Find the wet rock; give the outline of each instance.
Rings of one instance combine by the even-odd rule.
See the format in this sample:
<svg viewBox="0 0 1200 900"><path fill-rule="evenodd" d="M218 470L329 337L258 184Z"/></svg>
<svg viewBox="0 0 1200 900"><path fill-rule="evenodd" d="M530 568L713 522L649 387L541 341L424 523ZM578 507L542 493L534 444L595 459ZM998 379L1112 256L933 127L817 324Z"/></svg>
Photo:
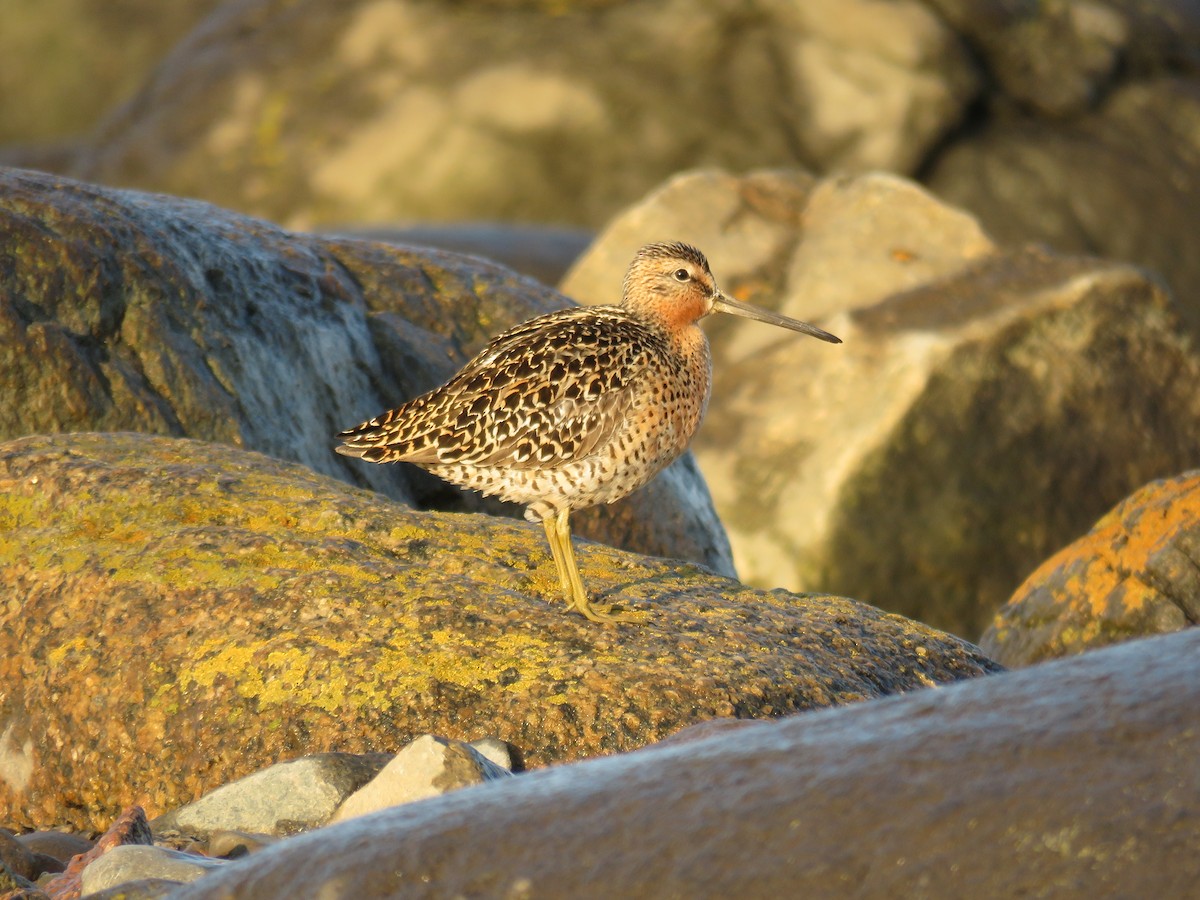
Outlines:
<svg viewBox="0 0 1200 900"><path fill-rule="evenodd" d="M339 822L365 815L388 807L436 796L466 787L510 776L509 771L488 759L469 744L425 734L413 741L399 752L373 779L345 800L328 821Z"/></svg>
<svg viewBox="0 0 1200 900"><path fill-rule="evenodd" d="M151 824L156 835L178 833L205 840L215 831L232 829L278 836L308 829L325 823L345 800L376 776L390 758L387 754L321 753L274 765L238 780L218 787L191 803L156 818Z"/></svg>
<svg viewBox="0 0 1200 900"><path fill-rule="evenodd" d="M977 648L935 630L845 598L758 591L689 564L637 556L581 541L578 554L583 578L594 595L651 613L645 626L601 628L565 610L544 536L537 526L503 519L416 511L292 464L218 444L133 434L35 436L0 444L0 595L22 601L0 606L0 681L9 692L1 723L0 818L20 827L101 825L124 796L136 796L158 815L281 759L330 750L359 753L403 745L424 732L464 741L492 735L520 748L528 767L640 747L691 723L718 716L766 717L921 688L998 670Z"/></svg>
<svg viewBox="0 0 1200 900"><path fill-rule="evenodd" d="M181 890L176 900L277 900L335 885L339 894L363 899L455 896L626 897L957 897L968 891L978 897L1031 896L1088 885L1110 896L1186 897L1200 878L1194 823L1200 788L1197 775L1200 635L1198 630L1139 641L991 678L888 700L808 713L711 737L542 771L394 809L297 837Z"/></svg>
<svg viewBox="0 0 1200 900"><path fill-rule="evenodd" d="M1200 624L1200 470L1150 483L1120 503L1083 536L1046 561L1025 582L1001 610L981 640L982 648L1006 665L1021 666L1143 636L1170 632Z"/></svg>
<svg viewBox="0 0 1200 900"><path fill-rule="evenodd" d="M963 43L923 3L842 0L835 5L762 0L751 5L590 3L549 8L529 3L472 6L350 0L309 0L301 12L285 5L243 2L224 6L166 58L138 95L99 126L76 171L81 177L208 199L296 226L371 222L481 220L551 222L595 226L663 178L702 157L733 168L806 162L817 167L913 169L956 122L981 87L980 75Z"/></svg>
<svg viewBox="0 0 1200 900"><path fill-rule="evenodd" d="M190 882L209 874L226 865L225 861L155 846L141 846L129 845L114 848L87 866L82 873L82 891L85 896L123 884L152 878L184 883Z"/></svg>
<svg viewBox="0 0 1200 900"><path fill-rule="evenodd" d="M274 226L191 201L104 189L36 173L0 169L0 227L9 261L0 270L0 437L66 431L136 431L220 441L306 464L315 470L424 508L484 510L520 517L522 508L480 500L410 466L378 466L336 455L336 434L441 383L496 333L516 321L568 305L570 301L540 284L480 259L361 241L290 234ZM594 508L573 519L578 535L640 552L690 560L733 575L728 543L694 462L686 455L642 490L616 504Z"/></svg>
<svg viewBox="0 0 1200 900"><path fill-rule="evenodd" d="M621 282L621 260L649 237L675 237L705 248L720 284L745 299L820 325L845 339L836 347L728 316L706 323L714 354L714 389L708 415L693 445L731 539L738 572L752 584L845 593L974 639L1031 570L1141 483L1193 466L1200 435L1200 356L1171 301L1154 280L1126 265L993 244L976 220L901 179L882 175L815 180L797 172L760 172L741 177L710 171L679 176L616 219L573 269L561 287L584 302L600 302Z"/></svg>

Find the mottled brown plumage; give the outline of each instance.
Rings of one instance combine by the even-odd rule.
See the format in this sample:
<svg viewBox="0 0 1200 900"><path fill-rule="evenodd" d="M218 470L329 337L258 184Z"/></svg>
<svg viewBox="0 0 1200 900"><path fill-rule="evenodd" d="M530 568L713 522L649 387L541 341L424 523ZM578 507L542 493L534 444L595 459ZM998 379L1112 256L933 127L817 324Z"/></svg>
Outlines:
<svg viewBox="0 0 1200 900"><path fill-rule="evenodd" d="M703 253L684 243L649 244L638 252L625 277L622 305L573 308L538 317L503 332L446 384L340 435L339 452L375 463L409 461L455 484L525 505L527 519L544 524L567 601L590 620L604 622L633 620L638 614L597 607L588 600L574 560L568 521L570 511L618 500L644 484L685 450L703 415L709 398L711 364L707 340L696 323L711 312L727 312L785 327L835 343L840 339L810 325L740 303L718 290Z"/></svg>

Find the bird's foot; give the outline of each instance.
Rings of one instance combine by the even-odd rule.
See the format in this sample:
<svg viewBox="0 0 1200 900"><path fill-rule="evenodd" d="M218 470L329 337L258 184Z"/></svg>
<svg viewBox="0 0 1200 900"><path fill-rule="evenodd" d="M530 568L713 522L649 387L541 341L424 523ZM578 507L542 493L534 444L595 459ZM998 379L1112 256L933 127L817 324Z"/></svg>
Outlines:
<svg viewBox="0 0 1200 900"><path fill-rule="evenodd" d="M591 621L604 624L631 623L642 623L650 620L649 612L622 609L619 604L605 605L597 605L586 601L576 608Z"/></svg>

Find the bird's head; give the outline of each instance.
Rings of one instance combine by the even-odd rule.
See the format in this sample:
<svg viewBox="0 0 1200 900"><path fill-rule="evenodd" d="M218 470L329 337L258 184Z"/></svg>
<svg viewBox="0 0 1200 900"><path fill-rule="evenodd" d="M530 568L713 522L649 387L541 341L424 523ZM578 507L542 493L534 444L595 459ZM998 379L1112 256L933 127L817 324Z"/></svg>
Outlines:
<svg viewBox="0 0 1200 900"><path fill-rule="evenodd" d="M648 244L639 250L626 273L623 289L623 306L665 322L669 328L685 328L714 312L726 313L767 323L812 336L831 343L841 343L839 338L817 327L734 299L719 288L703 253L691 245L678 242Z"/></svg>

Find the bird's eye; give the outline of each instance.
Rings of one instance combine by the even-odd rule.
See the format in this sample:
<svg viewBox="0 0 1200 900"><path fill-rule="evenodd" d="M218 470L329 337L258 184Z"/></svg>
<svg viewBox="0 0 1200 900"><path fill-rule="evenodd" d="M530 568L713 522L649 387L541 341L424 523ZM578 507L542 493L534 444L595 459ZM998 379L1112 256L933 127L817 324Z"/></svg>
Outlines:
<svg viewBox="0 0 1200 900"><path fill-rule="evenodd" d="M674 272L675 279L680 282L687 282L690 278L690 274L688 270L683 268L680 268Z"/></svg>

